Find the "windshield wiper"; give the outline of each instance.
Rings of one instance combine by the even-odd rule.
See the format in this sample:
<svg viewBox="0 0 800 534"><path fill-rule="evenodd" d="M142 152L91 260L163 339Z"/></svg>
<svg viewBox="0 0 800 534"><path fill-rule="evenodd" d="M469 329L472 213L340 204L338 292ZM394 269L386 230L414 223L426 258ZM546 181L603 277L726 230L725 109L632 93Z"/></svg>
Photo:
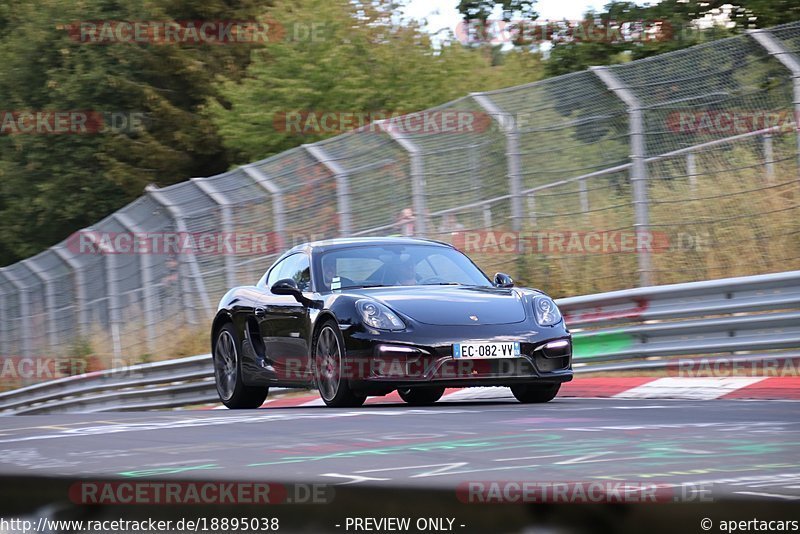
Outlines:
<svg viewBox="0 0 800 534"><path fill-rule="evenodd" d="M434 283L420 284L421 285L467 285L456 282L436 282L438 283Z"/></svg>
<svg viewBox="0 0 800 534"><path fill-rule="evenodd" d="M391 285L387 284L364 284L362 285L358 285L344 286L337 289L351 289L364 288L385 287L391 287Z"/></svg>

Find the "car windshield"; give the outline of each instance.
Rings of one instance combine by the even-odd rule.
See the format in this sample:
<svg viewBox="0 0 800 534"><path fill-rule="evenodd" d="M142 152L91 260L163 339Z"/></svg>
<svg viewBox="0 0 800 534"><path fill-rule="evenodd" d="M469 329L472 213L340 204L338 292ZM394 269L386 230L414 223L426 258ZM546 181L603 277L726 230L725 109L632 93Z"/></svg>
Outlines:
<svg viewBox="0 0 800 534"><path fill-rule="evenodd" d="M370 245L336 249L323 253L318 260L319 266L315 271L321 275L317 285L324 291L351 288L393 286L426 285L465 285L491 287L491 283L484 273L479 269L462 253L452 248L433 245L392 245L380 246Z"/></svg>

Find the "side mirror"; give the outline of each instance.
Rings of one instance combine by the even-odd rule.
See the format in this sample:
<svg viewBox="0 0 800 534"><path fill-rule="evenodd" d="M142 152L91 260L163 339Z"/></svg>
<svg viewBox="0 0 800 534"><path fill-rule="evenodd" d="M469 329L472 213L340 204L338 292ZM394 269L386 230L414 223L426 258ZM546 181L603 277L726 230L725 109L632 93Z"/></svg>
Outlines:
<svg viewBox="0 0 800 534"><path fill-rule="evenodd" d="M270 292L276 295L288 295L292 296L300 303L305 306L313 308L322 308L322 303L319 301L315 301L304 296L302 292L299 288L295 280L288 278L276 281L270 288Z"/></svg>
<svg viewBox="0 0 800 534"><path fill-rule="evenodd" d="M302 297L302 294L298 287L294 279L287 278L276 281L271 287L270 290L273 294L280 295L289 295L294 297L299 300L299 297Z"/></svg>
<svg viewBox="0 0 800 534"><path fill-rule="evenodd" d="M513 279L508 275L504 273L496 273L494 279L494 286L501 288L510 288L514 286Z"/></svg>

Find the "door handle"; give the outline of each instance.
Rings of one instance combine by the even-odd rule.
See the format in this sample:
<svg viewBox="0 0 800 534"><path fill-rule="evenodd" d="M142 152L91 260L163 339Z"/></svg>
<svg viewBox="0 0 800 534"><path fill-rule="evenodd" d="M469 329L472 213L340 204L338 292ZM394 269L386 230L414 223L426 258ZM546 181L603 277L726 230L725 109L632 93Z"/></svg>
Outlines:
<svg viewBox="0 0 800 534"><path fill-rule="evenodd" d="M263 307L257 307L254 309L254 313L256 317L262 318L266 316L266 309Z"/></svg>

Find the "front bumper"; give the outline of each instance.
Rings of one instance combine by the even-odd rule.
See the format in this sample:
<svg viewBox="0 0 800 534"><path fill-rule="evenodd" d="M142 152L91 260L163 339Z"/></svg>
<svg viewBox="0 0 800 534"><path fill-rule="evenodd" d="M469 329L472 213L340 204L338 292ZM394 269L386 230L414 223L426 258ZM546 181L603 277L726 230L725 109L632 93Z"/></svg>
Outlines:
<svg viewBox="0 0 800 534"><path fill-rule="evenodd" d="M440 327L435 337L411 336L406 333L373 335L365 332L346 334L347 360L343 371L354 388L385 385L385 389L422 385L459 387L476 386L505 386L522 383L559 383L573 380L571 335L563 326L549 329L545 332L531 332L522 326L502 327L485 328ZM466 359L453 358L452 343L468 341L477 342L519 341L521 354L519 358Z"/></svg>

